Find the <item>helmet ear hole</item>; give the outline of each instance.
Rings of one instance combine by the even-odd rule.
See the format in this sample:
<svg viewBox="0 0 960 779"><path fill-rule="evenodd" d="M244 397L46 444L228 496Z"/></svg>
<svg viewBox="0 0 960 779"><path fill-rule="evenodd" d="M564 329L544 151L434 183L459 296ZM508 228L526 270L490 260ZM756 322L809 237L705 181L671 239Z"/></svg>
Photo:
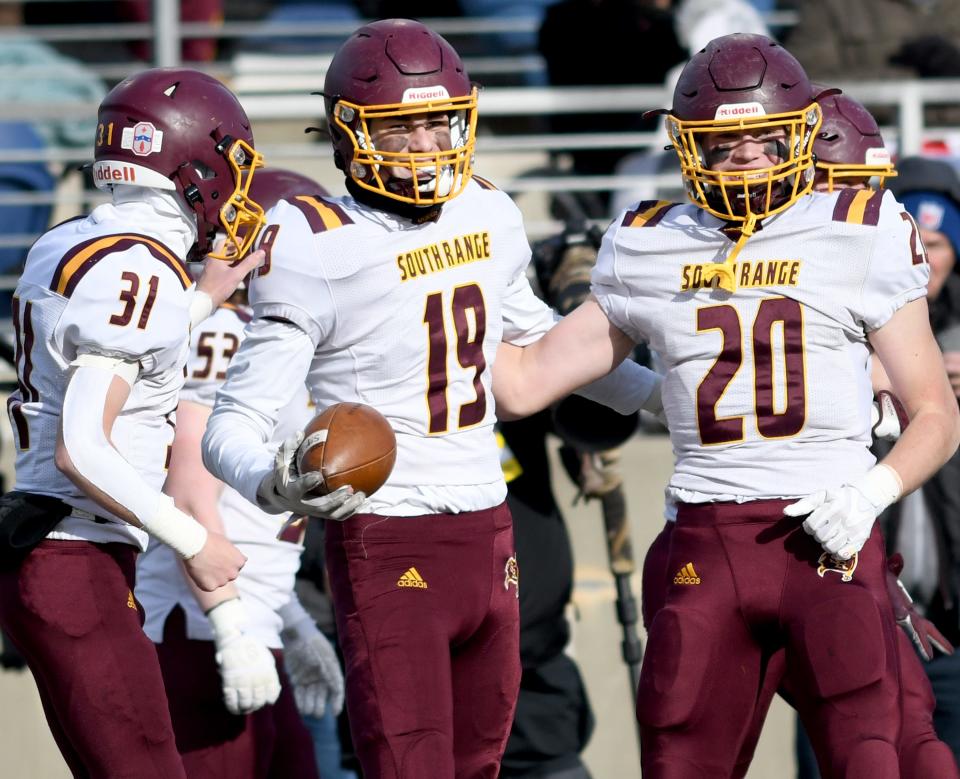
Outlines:
<svg viewBox="0 0 960 779"><path fill-rule="evenodd" d="M194 170L201 180L211 180L216 178L216 172L202 161L198 160L193 160L190 165Z"/></svg>

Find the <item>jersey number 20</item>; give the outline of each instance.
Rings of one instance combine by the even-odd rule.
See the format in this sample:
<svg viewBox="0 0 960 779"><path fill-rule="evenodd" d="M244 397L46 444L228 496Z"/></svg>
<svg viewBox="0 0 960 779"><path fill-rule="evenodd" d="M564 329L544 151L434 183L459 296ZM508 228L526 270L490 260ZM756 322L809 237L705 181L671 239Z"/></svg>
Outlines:
<svg viewBox="0 0 960 779"><path fill-rule="evenodd" d="M797 434L805 423L805 360L803 338L803 313L799 302L786 298L768 298L760 303L752 329L755 411L758 432L765 438L782 438ZM720 305L699 309L697 313L697 331L718 330L722 333L721 352L697 388L697 416L701 442L705 445L733 443L744 439L744 416L718 417L716 407L743 363L743 338L739 314L732 305ZM782 371L783 383L780 396L786 401L778 404L775 390L777 367ZM783 328L779 348L775 348L773 333L775 327Z"/></svg>

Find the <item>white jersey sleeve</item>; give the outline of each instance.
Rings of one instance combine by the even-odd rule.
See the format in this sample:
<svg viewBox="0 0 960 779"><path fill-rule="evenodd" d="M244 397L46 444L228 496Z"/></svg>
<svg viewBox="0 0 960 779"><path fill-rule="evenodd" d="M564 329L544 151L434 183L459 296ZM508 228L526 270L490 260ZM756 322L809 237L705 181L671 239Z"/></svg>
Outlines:
<svg viewBox="0 0 960 779"><path fill-rule="evenodd" d="M886 323L898 309L910 301L925 297L929 273L929 266L916 224L891 193L887 191L882 200L873 248L858 304L853 312L867 332L877 329Z"/></svg>
<svg viewBox="0 0 960 779"><path fill-rule="evenodd" d="M591 291L611 323L628 335L637 343L645 342L647 338L638 325L638 319L629 315L632 298L630 286L624 283L618 272L618 257L623 254L630 254L630 246L622 246L618 241L622 218L622 214L608 228L603 237L595 265L591 274Z"/></svg>
<svg viewBox="0 0 960 779"><path fill-rule="evenodd" d="M226 380L217 394L216 403L203 439L203 456L205 464L212 474L233 487L251 502L256 503L256 491L263 477L272 469L274 448L268 444L280 417L302 390L314 353L314 347L309 337L301 329L286 323L256 318L248 325L243 342L230 363Z"/></svg>
<svg viewBox="0 0 960 779"><path fill-rule="evenodd" d="M559 321L559 315L534 293L526 273L522 272L513 279L507 288L502 302L503 328L502 338L505 342L520 346L525 346L539 339Z"/></svg>
<svg viewBox="0 0 960 779"><path fill-rule="evenodd" d="M54 278L55 291L68 299L52 337L66 360L72 361L80 354L91 353L140 362L144 372L152 371L164 352L180 352L189 329L190 280L181 264L157 244L129 241L126 248L110 251L72 269L68 266L58 270L58 276Z"/></svg>
<svg viewBox="0 0 960 779"><path fill-rule="evenodd" d="M324 274L318 272L319 264L315 258L315 236L307 218L300 209L283 200L267 212L268 226L262 231L259 247L267 253L267 259L252 279L249 289L249 301L257 318L275 318L289 321L308 334L316 347L332 329L333 306L330 301L330 290ZM322 206L323 202L313 198L308 198Z"/></svg>

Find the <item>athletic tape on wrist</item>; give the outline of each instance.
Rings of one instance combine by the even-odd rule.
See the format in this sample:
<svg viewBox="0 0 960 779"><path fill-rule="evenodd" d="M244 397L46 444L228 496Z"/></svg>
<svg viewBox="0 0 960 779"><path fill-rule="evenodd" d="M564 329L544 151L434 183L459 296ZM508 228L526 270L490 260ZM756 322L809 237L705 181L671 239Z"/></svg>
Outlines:
<svg viewBox="0 0 960 779"><path fill-rule="evenodd" d="M213 310L213 301L209 294L199 289L195 289L190 303L189 310L191 328L195 327L209 317Z"/></svg>
<svg viewBox="0 0 960 779"><path fill-rule="evenodd" d="M207 530L194 519L175 507L173 499L163 493L156 512L150 519L140 518L143 529L158 540L169 546L185 560L189 560L201 551L207 540L208 535Z"/></svg>
<svg viewBox="0 0 960 779"><path fill-rule="evenodd" d="M859 487L868 500L881 511L898 500L902 494L903 486L900 476L892 467L884 464L878 464L869 471L860 482Z"/></svg>

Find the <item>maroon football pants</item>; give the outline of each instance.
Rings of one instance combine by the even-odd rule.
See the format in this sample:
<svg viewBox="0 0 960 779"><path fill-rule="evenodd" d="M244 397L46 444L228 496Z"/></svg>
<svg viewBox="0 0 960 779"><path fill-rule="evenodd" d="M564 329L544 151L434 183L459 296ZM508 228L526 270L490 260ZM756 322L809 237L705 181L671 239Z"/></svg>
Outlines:
<svg viewBox="0 0 960 779"><path fill-rule="evenodd" d="M912 778L937 776L946 779L959 779L960 775L951 751L936 735L933 725L934 698L931 686L910 640L901 629L897 633L902 718L899 763L902 776ZM733 777L744 777L752 759L767 711L775 693L779 692L789 702L793 701L791 689L796 683L788 672L785 649L778 649L770 658L767 665L752 724L741 748ZM668 522L649 548L643 564L642 603L645 625L649 626L653 617L663 604L672 578L669 568L669 546L674 523Z"/></svg>
<svg viewBox="0 0 960 779"><path fill-rule="evenodd" d="M129 544L47 540L38 545L18 567L0 572L0 624L23 655L33 673L51 732L73 775L87 779L186 779L177 751L156 651L142 629L142 614L133 597L136 549Z"/></svg>
<svg viewBox="0 0 960 779"><path fill-rule="evenodd" d="M885 779L898 776L897 753L900 731L897 631L886 594L884 556L878 529L862 551L852 582L835 573L816 574L821 548L800 526L801 521L781 516L787 501L760 501L746 504L681 505L676 528L671 533L666 571L673 572L663 605L652 618L638 697L638 712L642 733L642 761L645 777L735 776L741 748L758 724L754 715L769 659L782 648L794 681L793 702L806 724L826 777Z"/></svg>
<svg viewBox="0 0 960 779"><path fill-rule="evenodd" d="M233 715L224 706L221 682L212 641L191 640L186 637L184 613L179 607L170 614L165 625L163 642L156 647L167 692L176 740L189 779L318 779L313 743L296 707L290 683L284 671L280 653L274 652L282 685L280 695L276 702L247 715Z"/></svg>
<svg viewBox="0 0 960 779"><path fill-rule="evenodd" d="M468 513L401 517L359 515L341 523L326 523L326 556L340 640L346 664L346 697L354 745L366 779L495 779L509 732L520 680L518 590L510 512L504 503L492 509Z"/></svg>

